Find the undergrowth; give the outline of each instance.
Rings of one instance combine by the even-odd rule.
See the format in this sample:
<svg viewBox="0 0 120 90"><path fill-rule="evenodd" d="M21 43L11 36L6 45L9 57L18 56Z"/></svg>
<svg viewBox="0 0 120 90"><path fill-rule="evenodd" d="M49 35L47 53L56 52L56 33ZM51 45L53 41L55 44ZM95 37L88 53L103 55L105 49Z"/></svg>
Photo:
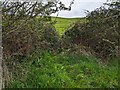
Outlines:
<svg viewBox="0 0 120 90"><path fill-rule="evenodd" d="M64 55L64 56L60 54L54 55L50 53L46 52L42 53L31 54L30 58L28 60L24 59L23 58L21 63L17 63L15 67L16 67L14 71L12 71L12 78L10 82L9 83L8 88L102 88L106 87L107 88L111 88L118 87L118 65L117 58L112 58L110 62L106 65L101 64L97 63L97 59L96 59L93 57L88 57L81 55L74 56L70 56Z"/></svg>

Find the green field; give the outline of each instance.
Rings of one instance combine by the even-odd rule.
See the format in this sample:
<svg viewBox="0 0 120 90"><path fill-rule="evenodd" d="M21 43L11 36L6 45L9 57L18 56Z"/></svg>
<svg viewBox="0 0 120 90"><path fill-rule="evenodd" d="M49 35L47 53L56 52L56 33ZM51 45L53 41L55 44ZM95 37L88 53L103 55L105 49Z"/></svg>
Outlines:
<svg viewBox="0 0 120 90"><path fill-rule="evenodd" d="M60 36L61 35L62 35L65 30L70 26L74 24L75 22L79 20L81 22L85 22L85 19L83 18L66 18L56 17L58 18L52 17L52 21L56 21L56 24L54 25L56 29Z"/></svg>

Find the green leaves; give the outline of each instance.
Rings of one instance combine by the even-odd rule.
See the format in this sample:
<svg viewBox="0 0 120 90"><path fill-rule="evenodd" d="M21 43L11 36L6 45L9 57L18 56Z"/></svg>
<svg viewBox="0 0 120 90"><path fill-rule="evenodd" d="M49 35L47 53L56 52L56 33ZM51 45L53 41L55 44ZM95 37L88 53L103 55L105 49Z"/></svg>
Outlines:
<svg viewBox="0 0 120 90"><path fill-rule="evenodd" d="M19 68L18 64L16 69L20 71L12 71L14 77L12 79L9 83L9 88L19 88L17 87L24 88L98 88L107 87L105 88L114 87L118 87L118 65L116 61L118 59L114 60L111 60L112 62L105 66L102 65L97 63L95 58L91 57L88 58L88 57L80 55L74 56L67 56L58 54L54 55L48 52L40 53L41 52L37 53L36 54L38 58L34 58L34 56L31 56L31 60L32 61L28 62L21 63L21 67ZM18 75L14 75L14 72L17 74ZM29 63L31 62L36 62L34 63ZM114 57L113 59L115 59Z"/></svg>

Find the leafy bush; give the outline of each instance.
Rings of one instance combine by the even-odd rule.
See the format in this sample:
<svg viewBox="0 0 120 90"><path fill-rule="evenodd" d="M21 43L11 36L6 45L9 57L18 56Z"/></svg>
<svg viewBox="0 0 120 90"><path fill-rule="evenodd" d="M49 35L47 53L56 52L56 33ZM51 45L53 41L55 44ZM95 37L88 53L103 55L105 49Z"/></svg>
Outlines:
<svg viewBox="0 0 120 90"><path fill-rule="evenodd" d="M9 31L8 30L9 29L3 28L7 30L4 30L3 31L3 45L4 49L3 50L5 56L6 54L6 57L10 57L15 55L19 55L23 56L24 55L28 57L29 57L29 54L34 51L35 53L35 51L44 50L50 49L51 50L55 50L53 51L57 50L58 43L58 39L59 39L55 29L52 25L41 20L41 18L37 18L35 19L31 19L26 22L28 24L23 24L24 20L21 20L19 23L18 21L15 25L11 26L16 29L14 29Z"/></svg>
<svg viewBox="0 0 120 90"><path fill-rule="evenodd" d="M57 34L55 30L52 26L46 22L51 20L51 19L50 15L59 11L60 10L70 10L72 4L68 7L70 8L65 7L65 6L61 1L55 2L56 1L52 2L46 1L48 2L42 3L45 1L31 3L29 2L11 2L5 1L7 2L1 2L0 4L2 8L2 28L3 34L2 32L3 38L2 36L3 42L3 47L4 57L8 58L15 55L26 56L28 57L30 52L33 51L38 50L38 48L41 44L41 49L43 45L44 47L43 49L56 47L57 39ZM49 32L49 36L45 35L45 32L47 31ZM41 38L42 38L42 42L41 43ZM44 31L45 28L46 31ZM52 43L55 42L55 44ZM46 34L48 34L47 32ZM45 37L43 38L41 37ZM38 43L39 41L39 45ZM43 40L44 39L46 40Z"/></svg>
<svg viewBox="0 0 120 90"><path fill-rule="evenodd" d="M66 31L62 37L63 37L61 41L62 41L62 45L66 47L65 48L68 46L74 46L75 44L80 45L84 45L93 49L96 54L97 57L99 58L106 59L112 56L114 56L116 51L119 51L115 48L119 46L118 42L120 38L118 27L118 21L119 9L116 7L120 4L118 3L117 5L113 3L113 6L109 6L107 9L103 7L101 7L91 12L88 12L87 16L86 17L87 20L86 23L84 23L76 22L72 27L67 30ZM112 5L111 3L110 5ZM107 15L106 13L107 11Z"/></svg>

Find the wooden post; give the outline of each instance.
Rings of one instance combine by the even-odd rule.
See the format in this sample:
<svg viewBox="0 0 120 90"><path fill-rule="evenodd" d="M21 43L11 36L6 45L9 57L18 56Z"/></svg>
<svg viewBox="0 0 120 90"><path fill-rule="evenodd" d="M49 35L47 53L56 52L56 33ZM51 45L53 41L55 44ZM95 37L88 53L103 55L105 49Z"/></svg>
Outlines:
<svg viewBox="0 0 120 90"><path fill-rule="evenodd" d="M2 69L2 48L0 44L0 90L2 89L3 86L3 82L2 82L3 81L3 69ZM0 43L1 44L1 43Z"/></svg>
<svg viewBox="0 0 120 90"><path fill-rule="evenodd" d="M2 8L0 6L0 90L3 88L3 74L2 61L3 61L2 58Z"/></svg>

